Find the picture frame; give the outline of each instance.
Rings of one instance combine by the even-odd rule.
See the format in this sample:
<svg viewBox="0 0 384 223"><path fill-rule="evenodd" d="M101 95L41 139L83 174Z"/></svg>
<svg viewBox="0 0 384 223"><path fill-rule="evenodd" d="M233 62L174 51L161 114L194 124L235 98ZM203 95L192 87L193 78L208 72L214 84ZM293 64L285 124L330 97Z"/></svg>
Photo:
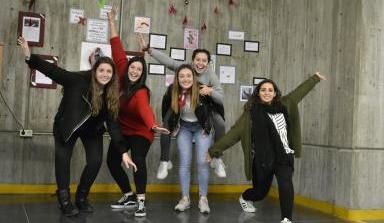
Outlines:
<svg viewBox="0 0 384 223"><path fill-rule="evenodd" d="M265 80L267 78L261 77L253 77L253 82L252 82L254 86L258 85L261 81Z"/></svg>
<svg viewBox="0 0 384 223"><path fill-rule="evenodd" d="M240 88L240 101L246 102L253 93L254 89L254 86L247 86L241 85Z"/></svg>
<svg viewBox="0 0 384 223"><path fill-rule="evenodd" d="M259 43L260 45L259 41L257 41L245 40L244 43L244 52L251 52L258 53L259 51Z"/></svg>
<svg viewBox="0 0 384 223"><path fill-rule="evenodd" d="M244 40L245 34L245 32L241 31L229 30L228 33L228 39L231 40Z"/></svg>
<svg viewBox="0 0 384 223"><path fill-rule="evenodd" d="M233 55L232 54L232 44L221 43L217 43L216 46L216 55L229 56Z"/></svg>
<svg viewBox="0 0 384 223"><path fill-rule="evenodd" d="M27 42L28 40L28 45L30 46L43 47L44 42L45 20L45 15L40 13L26 12L19 11L18 24L17 34L18 38L20 36L24 37Z"/></svg>
<svg viewBox="0 0 384 223"><path fill-rule="evenodd" d="M149 47L157 49L165 50L166 49L167 41L167 35L163 34L151 33L149 35Z"/></svg>
<svg viewBox="0 0 384 223"><path fill-rule="evenodd" d="M151 75L165 75L165 65L160 64L148 63L148 74Z"/></svg>
<svg viewBox="0 0 384 223"><path fill-rule="evenodd" d="M151 18L149 17L135 16L134 19L134 32L136 33L140 33L149 34L150 32L151 22Z"/></svg>
<svg viewBox="0 0 384 223"><path fill-rule="evenodd" d="M30 76L30 86L36 88L55 89L57 88L57 86L56 82L55 82L44 74L35 69L31 69ZM58 58L57 56L45 55L38 55L41 59L45 60L54 64L57 65Z"/></svg>
<svg viewBox="0 0 384 223"><path fill-rule="evenodd" d="M186 57L186 49L182 48L178 48L172 47L170 49L170 57L175 60L180 61L185 61Z"/></svg>
<svg viewBox="0 0 384 223"><path fill-rule="evenodd" d="M136 56L137 57L144 57L144 52L132 51L125 51L126 55L126 56L128 60L131 59L131 58Z"/></svg>

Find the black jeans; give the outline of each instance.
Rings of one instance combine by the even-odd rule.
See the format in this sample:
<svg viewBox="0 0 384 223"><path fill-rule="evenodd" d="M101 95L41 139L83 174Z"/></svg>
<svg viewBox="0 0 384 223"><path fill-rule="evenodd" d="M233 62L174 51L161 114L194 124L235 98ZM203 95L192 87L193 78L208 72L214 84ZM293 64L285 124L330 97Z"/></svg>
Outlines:
<svg viewBox="0 0 384 223"><path fill-rule="evenodd" d="M281 215L281 219L285 218L292 219L293 206L294 194L294 190L292 180L293 170L293 166L286 164L277 164L275 167L268 171L257 169L253 164L253 176L252 180L253 184L253 188L247 189L242 195L245 200L255 201L259 201L265 198L269 191L273 180L273 175L275 175L278 183L279 199L280 203Z"/></svg>
<svg viewBox="0 0 384 223"><path fill-rule="evenodd" d="M213 117L214 137L214 141L217 142L225 133L225 123L222 117L217 113L213 113ZM162 134L160 136L160 142L161 150L160 161L169 161L170 157L170 150L171 136Z"/></svg>
<svg viewBox="0 0 384 223"><path fill-rule="evenodd" d="M146 193L147 176L146 161L146 156L149 150L151 143L145 138L141 136L124 136L127 143L127 149L131 151L131 155L132 161L137 165L137 171L133 173L136 187L137 194L142 194ZM109 148L107 155L107 164L111 174L114 179L123 193L127 193L132 191L130 184L129 179L121 164L122 160L122 156L118 150L118 149L113 147L113 143L110 143Z"/></svg>
<svg viewBox="0 0 384 223"><path fill-rule="evenodd" d="M102 134L90 135L83 133L75 132L67 142L63 142L59 137L55 137L55 172L57 185L59 190L65 190L69 188L70 180L70 164L74 146L78 138L80 138L84 146L86 158L86 165L83 170L81 175L80 182L78 188L88 192L92 185L95 180L100 169L102 163L103 151L103 138Z"/></svg>

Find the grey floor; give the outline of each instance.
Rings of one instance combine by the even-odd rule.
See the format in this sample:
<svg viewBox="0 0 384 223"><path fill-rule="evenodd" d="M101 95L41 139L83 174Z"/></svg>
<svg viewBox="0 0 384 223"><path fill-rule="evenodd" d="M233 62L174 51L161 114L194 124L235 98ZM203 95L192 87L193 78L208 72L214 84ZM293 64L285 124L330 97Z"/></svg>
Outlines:
<svg viewBox="0 0 384 223"><path fill-rule="evenodd" d="M15 223L54 223L58 222L63 223L100 223L104 222L113 223L126 223L130 222L145 223L155 223L159 222L174 223L221 223L225 222L232 223L244 223L248 222L259 223L276 223L280 222L280 213L278 201L270 198L256 204L257 212L253 214L243 212L237 202L238 194L221 194L209 195L209 201L211 212L209 215L200 214L197 207L197 196L192 196L192 207L185 212L179 213L173 211L173 208L179 198L177 194L147 194L147 217L139 218L133 216L133 210L114 211L109 208L109 204L119 198L119 194L92 194L90 198L95 209L95 212L91 214L81 214L75 217L63 217L57 207L56 198L52 195L0 195L0 223L6 223L10 222ZM294 215L294 222L309 223L336 223L348 222L337 218L314 210L299 206L295 206ZM373 220L372 223L377 223Z"/></svg>

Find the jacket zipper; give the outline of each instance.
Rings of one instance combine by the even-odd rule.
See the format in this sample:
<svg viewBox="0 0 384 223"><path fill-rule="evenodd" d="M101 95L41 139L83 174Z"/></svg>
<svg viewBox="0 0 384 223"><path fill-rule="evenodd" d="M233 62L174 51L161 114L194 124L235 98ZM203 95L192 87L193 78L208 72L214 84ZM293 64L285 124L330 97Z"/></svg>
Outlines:
<svg viewBox="0 0 384 223"><path fill-rule="evenodd" d="M91 115L91 112L89 112L83 119L80 123L77 124L73 130L72 130L70 135L66 138L65 142L67 142L76 130L81 126L88 120ZM90 108L91 106L91 105L86 98L82 95L82 97L89 106Z"/></svg>

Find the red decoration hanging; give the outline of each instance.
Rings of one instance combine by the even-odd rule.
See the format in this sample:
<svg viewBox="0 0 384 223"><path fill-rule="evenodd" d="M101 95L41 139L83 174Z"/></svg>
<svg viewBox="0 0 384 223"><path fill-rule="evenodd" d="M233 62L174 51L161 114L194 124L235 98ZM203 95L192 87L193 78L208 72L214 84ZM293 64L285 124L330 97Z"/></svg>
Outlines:
<svg viewBox="0 0 384 223"><path fill-rule="evenodd" d="M185 28L186 25L188 25L188 19L186 15L183 20L182 24Z"/></svg>
<svg viewBox="0 0 384 223"><path fill-rule="evenodd" d="M85 17L79 16L79 19L78 24L83 25L83 26L86 25L86 21L87 19Z"/></svg>
<svg viewBox="0 0 384 223"><path fill-rule="evenodd" d="M219 13L219 11L217 5L214 10L214 12L217 16Z"/></svg>
<svg viewBox="0 0 384 223"><path fill-rule="evenodd" d="M28 7L29 9L30 11L31 9L35 4L35 0L31 0Z"/></svg>
<svg viewBox="0 0 384 223"><path fill-rule="evenodd" d="M229 0L229 5L231 6L235 6L236 4L235 0Z"/></svg>
<svg viewBox="0 0 384 223"><path fill-rule="evenodd" d="M207 30L207 26L205 22L204 23L201 27L201 31L203 32Z"/></svg>
<svg viewBox="0 0 384 223"><path fill-rule="evenodd" d="M174 3L171 3L170 1L170 5L168 11L169 15L175 15L177 11L175 7Z"/></svg>

